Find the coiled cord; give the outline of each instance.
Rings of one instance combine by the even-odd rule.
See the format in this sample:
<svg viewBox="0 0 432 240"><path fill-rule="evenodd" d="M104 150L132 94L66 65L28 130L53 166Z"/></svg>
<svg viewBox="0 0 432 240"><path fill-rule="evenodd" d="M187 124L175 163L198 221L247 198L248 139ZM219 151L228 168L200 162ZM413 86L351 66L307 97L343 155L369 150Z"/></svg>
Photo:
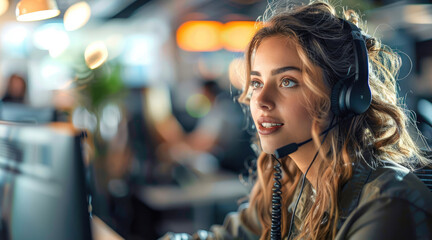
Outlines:
<svg viewBox="0 0 432 240"><path fill-rule="evenodd" d="M273 191L272 196L272 208L271 229L271 240L280 240L281 238L281 208L282 202L281 204L282 197L281 184L280 180L282 179L281 162L273 155L272 154L273 158L277 161L273 168L275 169L274 176L274 184L272 190Z"/></svg>
<svg viewBox="0 0 432 240"><path fill-rule="evenodd" d="M282 193L281 188L281 184L280 180L282 179L281 162L274 154L270 155L277 161L273 168L275 169L274 178L274 184L272 190L272 205L271 228L271 233L270 231L271 240L281 240L281 211L282 199L281 195ZM289 240L291 236L296 209L303 191L306 176L317 157L320 149L326 138L330 130L334 127L340 123L333 124L335 117L333 116L331 120L329 125L330 127L322 133L324 136L318 149L314 156L305 173L303 174L302 179L300 192L296 201L294 209L291 218L287 239Z"/></svg>

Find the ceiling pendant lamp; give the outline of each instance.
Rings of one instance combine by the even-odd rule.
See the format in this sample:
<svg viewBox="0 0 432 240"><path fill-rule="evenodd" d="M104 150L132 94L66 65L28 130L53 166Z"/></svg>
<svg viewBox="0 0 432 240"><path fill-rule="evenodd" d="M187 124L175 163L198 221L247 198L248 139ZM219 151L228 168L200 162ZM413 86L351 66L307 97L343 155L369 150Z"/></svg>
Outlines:
<svg viewBox="0 0 432 240"><path fill-rule="evenodd" d="M55 0L21 0L16 7L16 17L18 21L35 21L42 20L55 17L59 15L60 11L58 8Z"/></svg>

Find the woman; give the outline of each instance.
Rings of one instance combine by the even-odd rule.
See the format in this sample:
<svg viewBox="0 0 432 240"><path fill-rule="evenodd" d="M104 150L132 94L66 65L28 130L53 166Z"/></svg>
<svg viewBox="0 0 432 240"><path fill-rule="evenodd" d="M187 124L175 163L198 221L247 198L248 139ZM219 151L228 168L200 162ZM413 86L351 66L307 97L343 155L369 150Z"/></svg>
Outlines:
<svg viewBox="0 0 432 240"><path fill-rule="evenodd" d="M23 77L17 74L12 74L9 79L7 89L5 94L2 99L3 102L25 103L26 87L26 83Z"/></svg>
<svg viewBox="0 0 432 240"><path fill-rule="evenodd" d="M357 15L352 11L344 11L344 20L336 16L335 11L328 3L315 2L304 6L285 6L281 12L272 7L273 13L271 17L254 36L245 54L247 74L245 88L240 100L249 106L262 150L257 163L257 179L250 196L249 204L242 206L237 213L228 216L223 226L214 226L210 235L200 231L201 238L232 239L331 239L432 239L432 195L427 188L410 170L432 164L422 154L408 134L406 126L407 117L398 103L396 91L396 76L401 62L397 55L374 38L359 32L355 25L359 24ZM286 156L280 148L294 143L299 143ZM349 94L358 95L360 103L348 101ZM359 44L366 46L363 53ZM371 100L368 94L370 84ZM277 166L279 161L281 170Z"/></svg>

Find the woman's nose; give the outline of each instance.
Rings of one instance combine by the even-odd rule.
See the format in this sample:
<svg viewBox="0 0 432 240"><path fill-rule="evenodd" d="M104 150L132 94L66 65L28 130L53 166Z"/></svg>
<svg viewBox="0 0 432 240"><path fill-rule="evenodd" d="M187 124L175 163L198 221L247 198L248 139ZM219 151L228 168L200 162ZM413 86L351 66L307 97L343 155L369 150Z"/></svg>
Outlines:
<svg viewBox="0 0 432 240"><path fill-rule="evenodd" d="M275 98L275 91L272 90L271 86L264 86L257 94L256 99L256 103L258 107L262 110L269 111L273 109L274 109L275 105L274 96Z"/></svg>

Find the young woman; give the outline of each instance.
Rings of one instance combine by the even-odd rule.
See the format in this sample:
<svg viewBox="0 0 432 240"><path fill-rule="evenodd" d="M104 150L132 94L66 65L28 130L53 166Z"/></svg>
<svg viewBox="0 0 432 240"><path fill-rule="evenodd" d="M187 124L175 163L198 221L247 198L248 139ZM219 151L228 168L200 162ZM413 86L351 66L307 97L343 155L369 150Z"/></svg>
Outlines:
<svg viewBox="0 0 432 240"><path fill-rule="evenodd" d="M398 56L376 39L363 33L355 26L360 24L357 15L352 11L345 11L343 17L337 17L334 7L322 2L315 2L307 5L286 5L281 12L272 7L272 16L253 37L245 54L247 74L244 92L240 99L249 106L262 151L257 162L257 179L250 196L249 203L228 216L223 226L215 226L210 233L201 231L195 238L228 239L432 239L432 194L427 188L411 171L432 163L424 157L408 133L406 124L408 119L398 101L396 90L396 77L400 63ZM294 144L294 149L287 151L283 146Z"/></svg>

